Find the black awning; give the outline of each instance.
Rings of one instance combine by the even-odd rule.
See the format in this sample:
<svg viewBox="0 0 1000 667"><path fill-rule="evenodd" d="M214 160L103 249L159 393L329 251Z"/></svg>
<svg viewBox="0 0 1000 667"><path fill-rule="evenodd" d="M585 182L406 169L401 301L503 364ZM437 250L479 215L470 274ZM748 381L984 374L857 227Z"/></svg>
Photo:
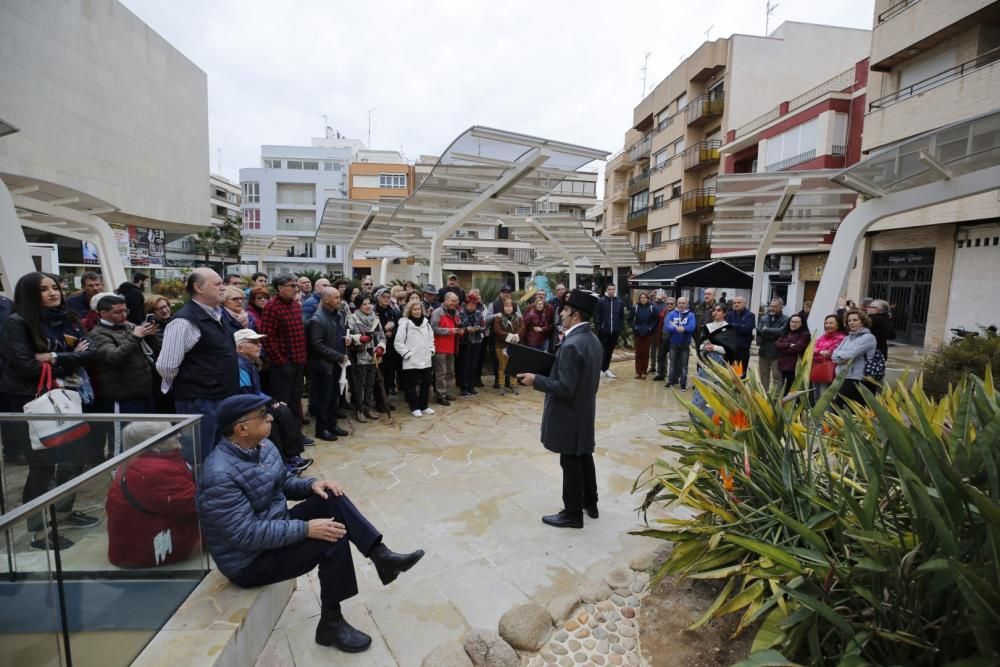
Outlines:
<svg viewBox="0 0 1000 667"><path fill-rule="evenodd" d="M742 289L752 289L753 280L751 275L722 260L706 260L706 261L666 263L632 277L629 281L630 286L639 287L645 286L654 287L708 287Z"/></svg>

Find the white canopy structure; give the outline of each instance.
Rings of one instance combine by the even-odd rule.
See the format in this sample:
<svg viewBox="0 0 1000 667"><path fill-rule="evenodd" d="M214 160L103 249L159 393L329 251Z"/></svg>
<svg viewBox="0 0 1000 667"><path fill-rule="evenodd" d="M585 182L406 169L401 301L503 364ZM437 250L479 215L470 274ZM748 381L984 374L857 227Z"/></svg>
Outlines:
<svg viewBox="0 0 1000 667"><path fill-rule="evenodd" d="M459 248L479 250L478 257L512 272L533 272L566 266L574 283L578 266L599 264L614 267L639 263L636 255L623 237L594 238L582 220L559 214L533 214L535 201L552 191L563 180L594 160L606 159L608 152L475 125L452 142L413 193L401 201L376 202L328 199L316 238L317 242L345 246L345 273L355 250L368 250L377 255L392 247L428 261L432 278L440 275L443 263L456 259Z"/></svg>
<svg viewBox="0 0 1000 667"><path fill-rule="evenodd" d="M843 219L856 204L857 192L830 180L839 172L834 170L821 171L736 174L719 176L712 236L713 252L750 248L756 254L751 299L751 312L757 312L762 297L761 290L765 258L769 253L779 250L814 248L837 229Z"/></svg>
<svg viewBox="0 0 1000 667"><path fill-rule="evenodd" d="M814 302L812 312L819 318L835 309L837 300L844 288L860 242L867 230L879 220L902 213L995 190L1000 186L1000 112L994 112L932 130L904 141L839 173L833 180L868 197L847 216L838 228ZM813 320L810 328L818 328L822 322Z"/></svg>

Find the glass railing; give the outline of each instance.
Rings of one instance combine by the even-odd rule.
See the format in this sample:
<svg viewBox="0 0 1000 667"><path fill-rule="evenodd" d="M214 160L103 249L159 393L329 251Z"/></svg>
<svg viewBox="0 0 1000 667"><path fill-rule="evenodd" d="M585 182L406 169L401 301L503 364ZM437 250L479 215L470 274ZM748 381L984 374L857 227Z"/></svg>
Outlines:
<svg viewBox="0 0 1000 667"><path fill-rule="evenodd" d="M194 500L198 471L199 451L199 416L86 414L69 423L65 416L0 413L0 433L5 461L0 466L0 523L4 551L0 574L0 663L16 665L129 665L166 623L208 572L208 557L202 547ZM53 423L71 439L60 446L35 452L30 443L40 443Z"/></svg>

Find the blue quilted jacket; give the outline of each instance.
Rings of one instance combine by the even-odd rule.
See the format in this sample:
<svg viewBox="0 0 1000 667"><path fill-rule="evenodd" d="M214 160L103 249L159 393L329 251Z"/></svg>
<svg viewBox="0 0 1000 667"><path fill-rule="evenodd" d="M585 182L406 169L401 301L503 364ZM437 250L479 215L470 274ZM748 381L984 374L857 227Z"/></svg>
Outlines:
<svg viewBox="0 0 1000 667"><path fill-rule="evenodd" d="M288 518L287 500L302 500L313 494L310 487L315 478L301 479L288 473L281 454L271 441L265 439L257 450L244 450L223 437L203 463L200 471L197 505L204 540L219 570L228 577L234 578L262 551L286 546L307 539L307 522Z"/></svg>

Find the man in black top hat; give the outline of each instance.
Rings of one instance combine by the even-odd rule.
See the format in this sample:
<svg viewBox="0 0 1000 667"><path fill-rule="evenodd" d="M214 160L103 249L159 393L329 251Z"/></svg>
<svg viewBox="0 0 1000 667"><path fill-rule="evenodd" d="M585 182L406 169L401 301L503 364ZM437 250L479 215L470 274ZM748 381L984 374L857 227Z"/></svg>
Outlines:
<svg viewBox="0 0 1000 667"><path fill-rule="evenodd" d="M570 294L560 312L560 319L566 336L558 350L549 376L522 373L517 376L522 383L546 394L541 425L541 440L546 449L560 454L560 462L563 472L563 509L559 513L542 517L543 523L557 527L583 528L583 511L591 518L598 518L596 472L593 457L595 444L596 395L600 382L603 347L591 330L590 321L597 307L598 296L592 292L575 289Z"/></svg>

